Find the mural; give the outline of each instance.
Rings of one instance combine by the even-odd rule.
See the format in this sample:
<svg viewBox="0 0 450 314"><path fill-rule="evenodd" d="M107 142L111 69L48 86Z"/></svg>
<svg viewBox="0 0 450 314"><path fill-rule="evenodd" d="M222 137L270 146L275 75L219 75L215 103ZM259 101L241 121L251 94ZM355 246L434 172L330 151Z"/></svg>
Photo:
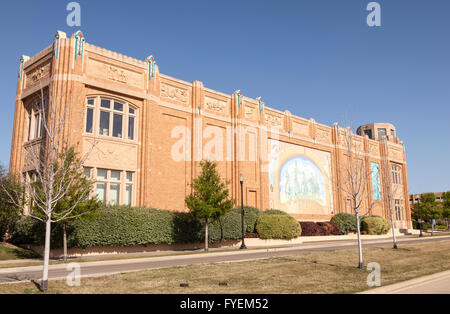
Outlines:
<svg viewBox="0 0 450 314"><path fill-rule="evenodd" d="M291 214L304 214L327 215L333 214L333 200L331 184L331 172L330 153L301 146L275 140L270 140L269 175L269 198L271 208L283 210Z"/></svg>
<svg viewBox="0 0 450 314"><path fill-rule="evenodd" d="M381 200L380 182L379 171L379 164L377 163L371 162L372 181L373 193L373 199L376 200Z"/></svg>
<svg viewBox="0 0 450 314"><path fill-rule="evenodd" d="M280 176L280 201L283 203L293 202L303 199L307 199L315 201L323 205L326 203L324 179L318 167L310 160L302 156L300 157L295 157L289 160L282 166Z"/></svg>

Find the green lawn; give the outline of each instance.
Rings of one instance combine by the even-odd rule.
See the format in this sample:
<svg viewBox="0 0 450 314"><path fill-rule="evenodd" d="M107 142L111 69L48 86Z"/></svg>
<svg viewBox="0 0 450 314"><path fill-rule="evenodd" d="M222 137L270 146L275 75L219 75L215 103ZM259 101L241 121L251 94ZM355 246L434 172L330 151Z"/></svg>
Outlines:
<svg viewBox="0 0 450 314"><path fill-rule="evenodd" d="M353 293L369 289L365 281L370 272L356 268L358 258L356 249L308 253L283 257L241 262L216 263L159 269L90 278L82 278L80 287L68 287L65 280L53 280L49 282L49 293L109 293L169 293L182 294L191 293L198 294L221 293L229 294L264 293L284 294L297 293ZM382 286L443 271L450 269L450 239L445 241L407 244L399 244L399 250L393 250L390 245L382 245L364 248L365 263L378 262L381 267ZM0 293L40 293L33 283L17 283L15 284L0 284ZM189 283L189 288L181 288L180 283ZM220 282L226 282L228 286L219 286Z"/></svg>
<svg viewBox="0 0 450 314"><path fill-rule="evenodd" d="M30 251L24 250L25 249L11 247L4 244L0 243L0 261L11 260L29 259L33 258L37 258L40 257L36 254Z"/></svg>

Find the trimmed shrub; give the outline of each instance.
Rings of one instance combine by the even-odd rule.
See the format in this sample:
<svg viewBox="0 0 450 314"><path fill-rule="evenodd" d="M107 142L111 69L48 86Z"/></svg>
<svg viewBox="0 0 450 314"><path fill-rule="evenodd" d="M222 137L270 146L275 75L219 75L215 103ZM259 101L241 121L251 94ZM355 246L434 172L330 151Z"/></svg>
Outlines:
<svg viewBox="0 0 450 314"><path fill-rule="evenodd" d="M322 228L321 228L314 222L300 222L301 228L302 231L301 236L321 236L322 234Z"/></svg>
<svg viewBox="0 0 450 314"><path fill-rule="evenodd" d="M337 226L333 223L331 222L300 222L300 223L302 230L302 236L320 236L339 235L339 230Z"/></svg>
<svg viewBox="0 0 450 314"><path fill-rule="evenodd" d="M244 206L244 210L245 216L244 218L245 230L248 233L255 233L256 231L256 225L258 218L263 212L259 209L255 207L248 206ZM241 216L241 207L237 207L232 210ZM239 221L239 226L241 226L241 221Z"/></svg>
<svg viewBox="0 0 450 314"><path fill-rule="evenodd" d="M379 216L371 216L367 217L364 217L361 222L361 234L376 235L380 235L388 233L391 228L391 224L390 221Z"/></svg>
<svg viewBox="0 0 450 314"><path fill-rule="evenodd" d="M292 217L288 215L262 214L258 219L256 227L258 234L261 239L291 239L299 237L301 233L301 228L299 223Z"/></svg>
<svg viewBox="0 0 450 314"><path fill-rule="evenodd" d="M339 228L332 222L318 222L317 225L321 228L324 235L339 235L340 233Z"/></svg>
<svg viewBox="0 0 450 314"><path fill-rule="evenodd" d="M268 210L264 211L265 214L269 214L282 215L287 215L289 214L281 210L273 209L266 209Z"/></svg>
<svg viewBox="0 0 450 314"><path fill-rule="evenodd" d="M347 213L341 213L334 215L331 220L331 222L335 224L338 228L339 229L339 233L342 235L350 233L355 233L357 232L357 228L356 219L355 215Z"/></svg>
<svg viewBox="0 0 450 314"><path fill-rule="evenodd" d="M11 234L10 242L17 245L22 244L43 245L45 241L45 224L40 221L28 216L20 216L14 223L12 227ZM51 233L51 248L57 248L62 247L62 230L60 226L52 224Z"/></svg>
<svg viewBox="0 0 450 314"><path fill-rule="evenodd" d="M94 219L69 221L67 228L67 235L68 247L117 246L131 246L152 244L191 243L204 241L204 221L192 218L191 214L170 211L145 208L133 208L121 206L107 207L100 210ZM209 237L211 243L229 240L238 240L242 238L241 221L241 209L234 209L219 219L211 222L209 226ZM28 217L22 217L15 223L12 234L12 242L16 244L23 244L44 245L45 225L41 222ZM261 212L258 208L245 207L245 228L247 233L254 233L256 229L256 222ZM62 228L58 225L52 223L52 248L62 247Z"/></svg>

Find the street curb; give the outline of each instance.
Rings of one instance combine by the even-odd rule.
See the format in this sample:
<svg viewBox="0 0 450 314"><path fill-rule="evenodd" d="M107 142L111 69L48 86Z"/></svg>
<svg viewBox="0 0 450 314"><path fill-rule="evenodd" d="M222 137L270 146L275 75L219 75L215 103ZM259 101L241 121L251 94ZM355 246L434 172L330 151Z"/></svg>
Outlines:
<svg viewBox="0 0 450 314"><path fill-rule="evenodd" d="M179 254L166 256L146 257L139 258L121 259L86 262L78 262L83 267L102 265L104 266L113 265L119 265L139 263L154 262L162 261L179 260L208 257L241 255L250 254L260 251L273 252L279 252L288 251L294 249L305 250L332 247L344 247L350 245L346 242L337 243L331 241L326 243L322 242L318 242L315 244L309 243L309 245L303 246L303 245L279 248L259 248L251 250L244 250L232 251L218 252L200 253L183 255ZM29 266L9 268L0 268L0 274L3 274L16 272L41 270L43 266L39 265L40 266ZM49 269L65 269L69 263L61 263L63 264L50 265ZM391 242L386 239L380 239L378 240L370 240L369 243L378 244L387 244ZM422 238L405 238L401 239L398 239L398 243L405 241L420 241ZM449 236L438 237L443 240L449 238ZM71 263L77 263L75 260Z"/></svg>

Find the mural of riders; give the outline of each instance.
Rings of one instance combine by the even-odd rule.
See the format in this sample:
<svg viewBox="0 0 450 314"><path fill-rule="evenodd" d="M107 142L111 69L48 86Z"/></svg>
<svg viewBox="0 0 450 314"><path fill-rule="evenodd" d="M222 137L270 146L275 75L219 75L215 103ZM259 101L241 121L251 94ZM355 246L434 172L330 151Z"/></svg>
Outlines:
<svg viewBox="0 0 450 314"><path fill-rule="evenodd" d="M270 145L271 149L270 154L269 179L269 195L271 208L283 210L290 214L305 215L333 215L333 204L330 156L329 152L313 149L276 140L270 140Z"/></svg>

